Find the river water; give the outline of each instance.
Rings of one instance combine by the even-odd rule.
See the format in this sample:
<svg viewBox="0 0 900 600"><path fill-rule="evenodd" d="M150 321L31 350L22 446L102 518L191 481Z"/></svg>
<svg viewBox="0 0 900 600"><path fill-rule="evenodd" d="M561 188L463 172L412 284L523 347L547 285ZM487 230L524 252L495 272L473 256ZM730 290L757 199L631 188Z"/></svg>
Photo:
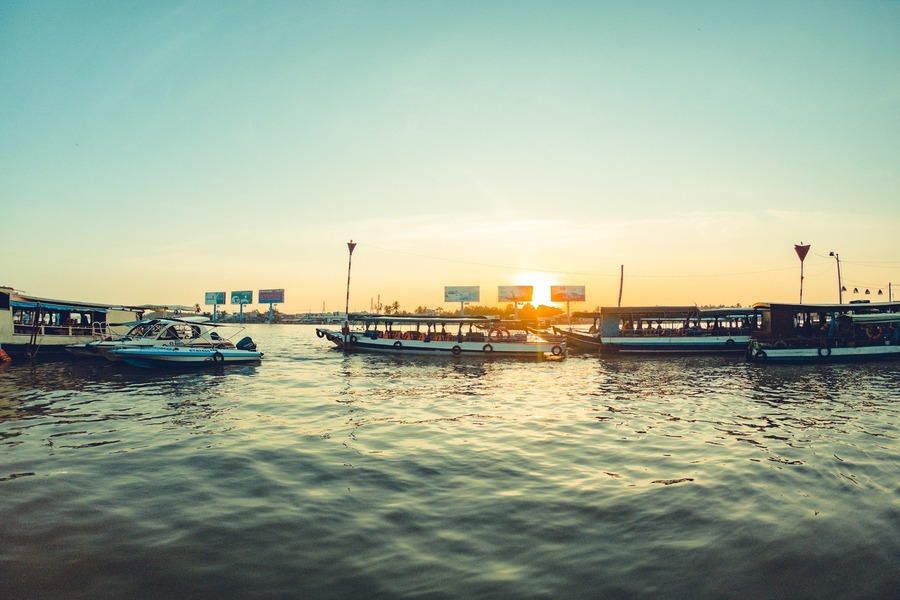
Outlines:
<svg viewBox="0 0 900 600"><path fill-rule="evenodd" d="M259 366L230 366L197 373L144 370L105 362L61 362L7 365L0 370L0 599L181 598L900 598L900 445L898 441L900 364L752 366L739 357L630 358L571 355L562 361L343 355L305 326L249 326L248 331L267 355Z"/></svg>

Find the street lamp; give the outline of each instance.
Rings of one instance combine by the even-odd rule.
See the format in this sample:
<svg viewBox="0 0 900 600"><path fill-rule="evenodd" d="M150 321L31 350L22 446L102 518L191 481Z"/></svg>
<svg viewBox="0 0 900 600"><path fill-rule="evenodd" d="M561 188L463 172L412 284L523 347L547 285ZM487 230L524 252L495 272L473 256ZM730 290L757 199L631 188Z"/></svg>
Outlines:
<svg viewBox="0 0 900 600"><path fill-rule="evenodd" d="M839 304L842 304L842 294L843 286L842 288L841 278L840 263L839 254L832 251L829 254L829 256L833 256L836 260L837 268L838 281L839 297Z"/></svg>

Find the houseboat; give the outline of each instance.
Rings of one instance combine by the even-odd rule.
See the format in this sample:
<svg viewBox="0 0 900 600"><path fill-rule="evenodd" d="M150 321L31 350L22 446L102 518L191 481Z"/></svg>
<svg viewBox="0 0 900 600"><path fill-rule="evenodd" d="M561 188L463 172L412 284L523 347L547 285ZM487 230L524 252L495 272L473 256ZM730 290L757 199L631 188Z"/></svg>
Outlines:
<svg viewBox="0 0 900 600"><path fill-rule="evenodd" d="M597 351L605 355L626 354L716 354L745 352L749 343L751 331L755 328L756 314L752 308L733 307L729 308L699 308L695 306L657 306L617 307L601 307L600 312L574 313L573 317L583 321L592 320L593 324L586 330L555 328L557 333L566 337L568 343L574 347Z"/></svg>
<svg viewBox="0 0 900 600"><path fill-rule="evenodd" d="M798 363L844 361L869 361L900 358L900 302L876 303L859 302L847 304L802 304L760 303L753 305L759 316L760 328L753 332L747 352L748 360L761 363L774 362L791 362Z"/></svg>
<svg viewBox="0 0 900 600"><path fill-rule="evenodd" d="M526 331L514 331L504 327L499 318L475 316L470 317L396 316L386 315L350 315L349 321L355 323L354 327L345 326L339 329L316 328L317 337L326 339L345 351L487 357L492 356L507 356L561 358L566 354L566 341L551 341Z"/></svg>

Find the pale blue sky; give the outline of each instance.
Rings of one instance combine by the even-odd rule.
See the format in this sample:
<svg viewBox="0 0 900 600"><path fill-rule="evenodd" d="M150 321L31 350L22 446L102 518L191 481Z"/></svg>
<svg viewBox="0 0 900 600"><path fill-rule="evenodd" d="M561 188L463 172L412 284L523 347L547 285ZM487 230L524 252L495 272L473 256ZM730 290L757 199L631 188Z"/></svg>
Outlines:
<svg viewBox="0 0 900 600"><path fill-rule="evenodd" d="M834 249L850 284L884 288L900 279L900 2L375 2L8 2L0 5L0 177L4 230L0 282L43 296L122 302L202 303L204 291L285 288L287 310L343 309L349 239L357 240L351 308L368 309L374 297L408 307L442 305L444 285L481 285L483 303L494 303L498 284L587 285L587 308L617 301L619 265L626 265L625 304L726 303L797 299L800 268L792 244L812 242L804 293L806 301L837 301Z"/></svg>

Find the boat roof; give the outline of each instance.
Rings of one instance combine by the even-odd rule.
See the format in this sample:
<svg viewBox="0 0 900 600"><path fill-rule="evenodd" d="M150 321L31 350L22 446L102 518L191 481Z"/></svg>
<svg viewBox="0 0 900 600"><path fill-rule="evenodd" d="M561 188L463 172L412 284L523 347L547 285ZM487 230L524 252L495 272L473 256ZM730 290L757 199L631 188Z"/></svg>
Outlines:
<svg viewBox="0 0 900 600"><path fill-rule="evenodd" d="M753 309L788 310L799 312L861 312L875 313L882 312L900 312L900 302L881 302L877 303L865 302L853 302L846 304L835 304L831 303L821 304L806 304L759 302L753 305Z"/></svg>
<svg viewBox="0 0 900 600"><path fill-rule="evenodd" d="M423 324L427 323L446 324L453 323L457 324L480 323L495 323L501 320L499 316L428 316L403 315L401 316L387 315L357 314L350 314L348 320L357 321L362 321L372 323L398 323Z"/></svg>
<svg viewBox="0 0 900 600"><path fill-rule="evenodd" d="M630 306L600 307L600 314L603 316L646 316L671 317L682 317L696 314L700 311L697 306L677 306L673 305L669 306Z"/></svg>

